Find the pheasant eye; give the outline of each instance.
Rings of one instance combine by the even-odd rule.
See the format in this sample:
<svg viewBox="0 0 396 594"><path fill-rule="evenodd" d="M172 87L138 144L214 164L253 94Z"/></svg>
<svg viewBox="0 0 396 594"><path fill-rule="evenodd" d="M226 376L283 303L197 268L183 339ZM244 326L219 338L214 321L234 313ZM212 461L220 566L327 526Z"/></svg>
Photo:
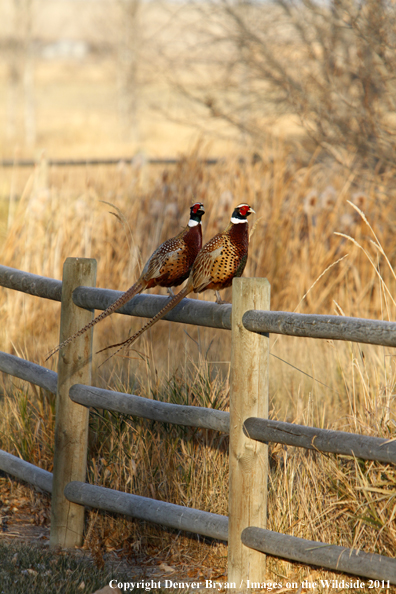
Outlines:
<svg viewBox="0 0 396 594"><path fill-rule="evenodd" d="M245 206L240 207L239 211L242 216L246 216L246 215L249 210L249 206L243 205Z"/></svg>

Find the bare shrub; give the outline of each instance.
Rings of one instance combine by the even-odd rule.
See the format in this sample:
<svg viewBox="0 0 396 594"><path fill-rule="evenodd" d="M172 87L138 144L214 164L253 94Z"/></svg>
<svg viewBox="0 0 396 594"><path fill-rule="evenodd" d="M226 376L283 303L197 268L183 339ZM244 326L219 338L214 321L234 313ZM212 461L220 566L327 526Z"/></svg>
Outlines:
<svg viewBox="0 0 396 594"><path fill-rule="evenodd" d="M206 115L225 121L260 142L265 138L270 118L286 114L296 116L315 143L329 151L339 160L351 165L355 156L376 163L392 164L395 145L396 122L394 118L395 102L395 72L396 68L395 35L396 5L382 0L333 0L326 2L311 0L279 0L273 3L235 2L223 0L195 10L202 15L195 23L194 35L190 34L190 45L183 64L183 58L174 56L174 80L180 91L206 110Z"/></svg>

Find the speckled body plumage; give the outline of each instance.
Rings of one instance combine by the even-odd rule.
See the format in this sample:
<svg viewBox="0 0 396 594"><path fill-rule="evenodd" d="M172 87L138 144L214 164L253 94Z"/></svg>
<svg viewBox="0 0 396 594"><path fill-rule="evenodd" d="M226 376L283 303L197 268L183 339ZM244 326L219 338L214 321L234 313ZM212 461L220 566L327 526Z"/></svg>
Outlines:
<svg viewBox="0 0 396 594"><path fill-rule="evenodd" d="M225 231L216 235L202 248L197 257L192 268L187 286L191 287L191 291L198 293L210 289L217 291L231 286L233 277L242 275L247 262L249 237L247 223L237 224L230 223Z"/></svg>
<svg viewBox="0 0 396 594"><path fill-rule="evenodd" d="M135 342L139 336L170 311L185 297L192 292L198 293L210 289L218 291L231 286L233 278L242 275L246 265L248 254L249 234L247 220L248 215L254 212L248 204L240 204L234 211L230 222L225 231L214 236L201 250L196 257L187 281L186 285L165 307L134 335L125 341L109 346L102 350L118 346L122 348Z"/></svg>
<svg viewBox="0 0 396 594"><path fill-rule="evenodd" d="M184 229L175 237L165 241L152 255L147 262L138 281L145 283L145 288L149 289L156 286L167 287L165 288L178 286L184 282L188 277L194 261L202 246L202 228L200 224L192 227L188 226Z"/></svg>
<svg viewBox="0 0 396 594"><path fill-rule="evenodd" d="M190 209L190 220L187 226L176 236L167 240L157 248L147 261L139 278L123 295L97 317L49 353L46 360L74 339L80 336L96 324L116 311L135 296L143 291L157 286L169 288L178 286L187 279L194 261L202 246L202 232L201 219L205 211L202 203L194 203Z"/></svg>

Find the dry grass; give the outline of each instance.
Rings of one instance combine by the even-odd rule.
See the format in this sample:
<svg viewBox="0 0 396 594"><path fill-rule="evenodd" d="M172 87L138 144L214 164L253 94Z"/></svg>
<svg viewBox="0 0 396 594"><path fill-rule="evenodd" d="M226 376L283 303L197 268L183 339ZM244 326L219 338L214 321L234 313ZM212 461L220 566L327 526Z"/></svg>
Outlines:
<svg viewBox="0 0 396 594"><path fill-rule="evenodd" d="M79 61L36 62L35 80L38 134L35 155L44 147L51 158L121 155L145 151L151 156L173 156L185 151L189 156L175 167L148 167L143 160L131 166L48 169L44 161L33 172L20 169L0 171L1 264L61 279L63 261L71 255L97 258L99 286L123 290L132 284L153 249L184 226L192 199L203 200L207 210L202 224L206 241L226 225L233 205L247 200L257 210L246 276L266 276L271 283L272 309L395 320L395 171L372 172L327 165L316 156L303 161L303 148L292 151L279 140L260 147L261 160L253 162L245 144L245 164L232 157L213 167L204 167L197 157L235 155L234 146L221 139L200 146L200 132L171 124L160 112L169 108L177 118L195 122L195 116L160 76L150 67L154 54L142 55L138 140L123 142L117 114L115 57L108 54ZM392 556L396 547L395 469L389 466L272 445L270 455L268 528L305 538L356 547ZM270 380L271 418L371 435L395 437L394 400L396 373L392 349L353 344L272 336ZM100 411L91 412L88 475L89 482L223 514L227 513L228 438L212 432L169 426ZM159 322L138 344L128 359L114 358L95 372L95 384L164 401L227 409L230 342L230 333ZM105 550L155 566L159 560L178 568L184 577L221 579L226 570L226 546L135 521L91 511L88 515L84 548L89 549L100 568ZM52 470L54 434L54 396L4 376L1 402L0 447L48 470ZM59 305L0 288L0 305L5 322L0 333L1 349L43 364L47 351L58 343ZM84 38L84 28L98 37L87 41L115 43L108 10L102 27L87 27L97 6L86 2L78 20L47 10L38 35L45 41L56 39L66 20L75 38ZM329 579L334 574L269 558L268 580ZM98 348L119 340L138 328L142 321L114 315L94 330ZM21 140L11 145L5 134L6 102L0 108L0 133L4 157L33 155ZM46 521L49 500L26 488L26 495L40 522ZM147 4L146 32L152 40L160 22L157 4ZM296 122L287 115L276 131L287 138L296 133ZM0 91L7 92L6 66L0 66ZM12 21L4 17L0 33L4 37ZM371 228L347 200L361 208ZM170 27L167 43L179 38ZM17 132L23 129L21 104ZM161 109L154 114L150 108L154 102ZM64 5L63 11L76 11L74 7ZM12 7L5 1L2 11Z"/></svg>
<svg viewBox="0 0 396 594"><path fill-rule="evenodd" d="M43 550L43 547L26 544L0 542L0 577L2 588L2 592L11 591L15 594L27 594L31 592L45 592L49 594L91 594L113 579L131 581L131 573L121 567L118 559L112 559L113 563L107 563L105 567L100 568L96 567L89 555L79 552ZM145 592L144 588L136 588L137 593Z"/></svg>
<svg viewBox="0 0 396 594"><path fill-rule="evenodd" d="M351 173L313 161L307 165L294 158L281 143L264 148L261 162L229 160L214 167L204 167L194 154L173 168L126 167L67 172L39 167L26 185L2 245L1 263L60 279L62 263L67 256L95 257L98 261L98 286L123 289L131 285L148 256L161 241L177 232L186 221L191 200L203 200L207 211L203 221L205 240L224 227L234 204L247 200L256 211L246 276L267 276L272 286L272 309L394 319L395 257L393 205L395 186L392 174L366 176L364 170ZM288 534L361 548L392 556L396 546L395 470L389 466L273 446L271 452L269 527ZM391 349L272 336L270 352L298 368L271 357L270 388L273 418L385 437L395 436L394 401L395 367ZM227 438L214 433L169 426L94 410L91 417L88 481L221 514L227 514ZM95 383L165 401L227 409L230 333L160 322L126 359L112 359L96 372ZM132 556L148 553L155 558L163 548L168 564L188 565L189 555L201 564L201 571L221 575L226 568L226 549L221 545L203 546L177 533L91 512L88 519L86 546L94 550L115 549ZM51 471L54 417L53 396L4 379L0 447ZM2 289L1 306L8 323L2 327L1 348L42 363L46 352L58 342L58 305ZM95 331L97 347L116 341L140 326L141 321L113 316ZM324 577L332 574L269 559L268 577L275 580L278 575L300 580L312 575ZM347 203L348 199L362 209L378 239L361 216ZM353 238L356 243L333 233L337 231ZM172 352L181 353L175 366Z"/></svg>

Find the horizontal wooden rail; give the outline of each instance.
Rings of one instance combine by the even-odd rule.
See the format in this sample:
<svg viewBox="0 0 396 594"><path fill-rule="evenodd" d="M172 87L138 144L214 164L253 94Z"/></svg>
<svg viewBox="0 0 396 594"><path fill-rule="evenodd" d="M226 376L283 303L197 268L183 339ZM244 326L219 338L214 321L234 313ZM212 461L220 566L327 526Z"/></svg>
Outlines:
<svg viewBox="0 0 396 594"><path fill-rule="evenodd" d="M263 442L275 442L300 447L307 449L353 456L363 459L396 464L396 439L391 440L339 431L328 430L282 422L256 418L248 418L244 424L244 432L252 439Z"/></svg>
<svg viewBox="0 0 396 594"><path fill-rule="evenodd" d="M274 333L294 336L341 340L396 347L396 323L390 322L348 317L251 310L244 314L243 323L246 329L259 333ZM231 330L231 304L219 304L186 298L164 317L164 320ZM0 265L0 286L16 290L40 297L61 301L62 281L29 273ZM104 310L120 296L123 292L79 286L73 293L73 302L81 308ZM140 317L152 318L164 305L169 298L164 296L140 294L120 309L119 313Z"/></svg>
<svg viewBox="0 0 396 594"><path fill-rule="evenodd" d="M132 164L136 164L165 165L169 165L181 163L183 160L176 158L155 158L141 159L140 156L135 157L127 156L128 157L108 158L67 159L53 159L43 160L50 166L82 166L113 165L117 165L121 163ZM40 164L41 160L36 161L31 159L4 159L0 161L0 167L33 167ZM223 160L218 158L210 158L208 159L200 159L199 162L205 165L214 165ZM245 159L240 159L240 162L245 162Z"/></svg>
<svg viewBox="0 0 396 594"><path fill-rule="evenodd" d="M308 449L354 456L359 458L387 463L396 463L396 441L344 432L308 427L284 422L265 419L250 418L245 421L245 432L250 438L264 442L270 441ZM193 426L221 431L225 433L229 433L229 412L199 407L165 403L133 395L77 384L70 389L70 396L72 400L85 406L107 409L122 413L180 425ZM57 373L13 355L0 352L0 371L37 385L56 394L57 382Z"/></svg>
<svg viewBox="0 0 396 594"><path fill-rule="evenodd" d="M264 553L292 560L301 563L317 566L359 576L382 580L389 580L391 584L396 584L396 559L372 553L368 553L335 545L330 545L322 542L310 541L260 528L250 527L244 529L241 536L243 544L248 547L258 550ZM363 587L362 591L370 591ZM375 592L379 590L374 588Z"/></svg>
<svg viewBox="0 0 396 594"><path fill-rule="evenodd" d="M140 519L226 541L228 537L228 517L151 499L145 497L133 495L106 488L75 481L68 484L65 489L65 495L68 500L77 504L93 507L115 513L120 513ZM52 473L42 469L4 451L0 450L0 469L51 494L53 477Z"/></svg>
<svg viewBox="0 0 396 594"><path fill-rule="evenodd" d="M274 311L265 311L251 310L244 313L243 320L244 327L252 332L263 333L271 333L294 336L358 342L369 344L396 347L396 323L384 321L329 315L302 314Z"/></svg>
<svg viewBox="0 0 396 594"><path fill-rule="evenodd" d="M10 474L39 488L47 492L52 493L52 488L53 474L40 468L17 457L2 450L0 450L0 470Z"/></svg>
<svg viewBox="0 0 396 594"><path fill-rule="evenodd" d="M6 266L0 265L0 286L43 298L59 301L61 301L62 283L61 281L46 277L41 276L15 269Z"/></svg>
<svg viewBox="0 0 396 594"><path fill-rule="evenodd" d="M164 316L164 320L196 325L231 330L231 304L220 304L193 299L184 298L171 312ZM123 292L106 289L97 289L86 287L78 287L73 293L73 302L78 306L87 309L96 309L105 310L121 296ZM170 299L166 296L141 294L136 296L116 312L132 316L151 318L159 312Z"/></svg>
<svg viewBox="0 0 396 594"><path fill-rule="evenodd" d="M57 373L31 362L9 354L0 351L0 371L34 384L47 390L53 393L56 393L57 387Z"/></svg>
<svg viewBox="0 0 396 594"><path fill-rule="evenodd" d="M64 490L65 497L71 502L100 509L114 513L118 513L173 528L203 535L209 537L227 541L228 537L228 517L217 514L202 511L182 506L122 492L81 482L74 481L67 484Z"/></svg>
<svg viewBox="0 0 396 594"><path fill-rule="evenodd" d="M166 422L178 425L197 427L216 430L229 433L229 412L199 407L166 403L138 396L77 384L69 390L70 398L75 402L85 406L105 409L162 422Z"/></svg>
<svg viewBox="0 0 396 594"><path fill-rule="evenodd" d="M121 492L80 482L70 482L65 489L65 497L75 503L129 516L163 525L169 527L227 541L228 537L228 517ZM242 532L242 541L245 546L270 554L302 563L317 565L338 571L371 578L388 580L396 585L396 560L381 555L366 553L320 542L310 541L250 526ZM39 468L8 453L0 450L0 469L47 492L52 493L52 473Z"/></svg>
<svg viewBox="0 0 396 594"><path fill-rule="evenodd" d="M228 517L224 516L121 492L80 482L70 482L65 489L65 496L71 502L129 516L180 530L191 532L226 541L228 540ZM396 585L396 560L387 557L314 541L310 541L250 526L242 532L242 541L244 545L262 552L302 563L311 564L338 571L375 579L387 580ZM52 474L6 452L0 450L0 469L47 492L52 493Z"/></svg>
<svg viewBox="0 0 396 594"><path fill-rule="evenodd" d="M144 497L125 493L106 488L75 481L68 484L65 489L65 496L71 502L104 510L115 513L119 513L166 526L226 541L228 537L228 517L151 499ZM52 473L46 471L4 451L0 450L0 469L45 491L51 493L53 477Z"/></svg>
<svg viewBox="0 0 396 594"><path fill-rule="evenodd" d="M164 320L223 329L231 330L231 304L220 304L192 299L185 299L166 316ZM37 275L0 265L0 286L43 298L61 301L62 281ZM73 303L82 308L104 310L123 294L122 292L113 290L88 287L78 287L73 293ZM141 294L122 307L118 312L127 315L150 318L160 311L169 298L165 296Z"/></svg>

